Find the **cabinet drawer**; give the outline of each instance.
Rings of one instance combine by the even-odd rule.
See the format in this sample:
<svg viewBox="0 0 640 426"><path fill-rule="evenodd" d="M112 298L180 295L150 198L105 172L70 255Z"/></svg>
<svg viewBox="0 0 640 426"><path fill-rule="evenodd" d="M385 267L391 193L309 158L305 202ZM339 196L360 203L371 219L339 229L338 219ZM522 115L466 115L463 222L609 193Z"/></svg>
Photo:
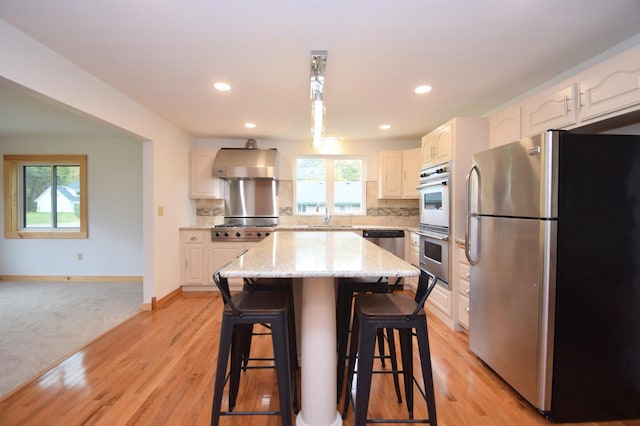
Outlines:
<svg viewBox="0 0 640 426"><path fill-rule="evenodd" d="M458 261L460 264L464 264L469 265L468 261L465 254L465 249L462 247L458 247Z"/></svg>
<svg viewBox="0 0 640 426"><path fill-rule="evenodd" d="M180 232L181 243L204 243L205 237L209 234L205 231L197 230L184 230Z"/></svg>
<svg viewBox="0 0 640 426"><path fill-rule="evenodd" d="M460 279L459 282L459 293L465 297L469 297L470 287L470 283L468 280Z"/></svg>
<svg viewBox="0 0 640 426"><path fill-rule="evenodd" d="M468 330L469 328L469 298L462 295L458 295L458 320L459 324Z"/></svg>
<svg viewBox="0 0 640 426"><path fill-rule="evenodd" d="M458 274L461 279L465 280L469 280L470 278L470 268L469 264L463 263L462 262L458 264Z"/></svg>
<svg viewBox="0 0 640 426"><path fill-rule="evenodd" d="M450 317L452 316L452 305L451 292L445 289L438 285L436 285L433 290L428 299L431 304L436 307L442 311Z"/></svg>

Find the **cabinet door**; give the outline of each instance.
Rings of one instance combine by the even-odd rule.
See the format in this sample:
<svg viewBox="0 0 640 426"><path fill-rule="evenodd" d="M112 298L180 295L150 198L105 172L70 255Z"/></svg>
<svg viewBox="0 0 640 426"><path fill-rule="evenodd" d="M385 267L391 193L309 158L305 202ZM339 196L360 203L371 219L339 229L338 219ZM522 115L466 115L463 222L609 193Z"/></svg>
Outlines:
<svg viewBox="0 0 640 426"><path fill-rule="evenodd" d="M241 252L254 246L258 242L211 242L209 248L209 280L212 284L212 276L218 269L227 263L236 259ZM229 278L229 285L232 290L238 290L242 288L242 279L238 278Z"/></svg>
<svg viewBox="0 0 640 426"><path fill-rule="evenodd" d="M453 124L448 122L439 127L422 138L422 167L428 167L448 161L451 159L453 140Z"/></svg>
<svg viewBox="0 0 640 426"><path fill-rule="evenodd" d="M633 48L610 59L595 67L577 82L580 93L580 108L579 117L581 121L596 119L600 120L617 114L640 107L640 45Z"/></svg>
<svg viewBox="0 0 640 426"><path fill-rule="evenodd" d="M205 284L204 272L205 270L205 263L204 246L201 244L188 244L183 247L183 277L182 284L193 284L200 285Z"/></svg>
<svg viewBox="0 0 640 426"><path fill-rule="evenodd" d="M422 153L422 163L421 167L424 168L428 167L433 161L434 155L435 155L434 151L435 147L433 142L434 142L434 133L430 133L422 137L421 147Z"/></svg>
<svg viewBox="0 0 640 426"><path fill-rule="evenodd" d="M470 282L470 266L465 256L463 248L458 248L458 272L457 276L458 284L458 308L457 313L458 323L464 328L468 330L469 328L469 304Z"/></svg>
<svg viewBox="0 0 640 426"><path fill-rule="evenodd" d="M180 231L181 251L181 284L199 285L206 284L205 272L206 258L206 250L204 240L207 234L206 231L188 230Z"/></svg>
<svg viewBox="0 0 640 426"><path fill-rule="evenodd" d="M224 189L222 180L212 176L212 165L217 151L207 150L195 150L191 152L190 165L190 198L224 198Z"/></svg>
<svg viewBox="0 0 640 426"><path fill-rule="evenodd" d="M432 291L432 292L427 300L429 303L437 308L441 311L448 317L452 318L452 297L450 291L438 285L436 285Z"/></svg>
<svg viewBox="0 0 640 426"><path fill-rule="evenodd" d="M453 127L452 123L448 123L436 129L436 136L434 141L435 147L435 154L432 160L433 164L437 164L445 162L451 160L451 153L453 141Z"/></svg>
<svg viewBox="0 0 640 426"><path fill-rule="evenodd" d="M490 129L490 147L495 147L520 140L521 136L521 108L519 104L499 112L491 116L489 123Z"/></svg>
<svg viewBox="0 0 640 426"><path fill-rule="evenodd" d="M419 191L416 189L419 183L419 175L422 162L421 155L421 148L402 151L402 198L419 198Z"/></svg>
<svg viewBox="0 0 640 426"><path fill-rule="evenodd" d="M378 198L402 198L402 151L380 151L378 154Z"/></svg>
<svg viewBox="0 0 640 426"><path fill-rule="evenodd" d="M549 129L558 129L565 128L577 123L576 88L575 83L561 88L549 91L528 100L522 105L523 117L523 136L527 137L542 133Z"/></svg>

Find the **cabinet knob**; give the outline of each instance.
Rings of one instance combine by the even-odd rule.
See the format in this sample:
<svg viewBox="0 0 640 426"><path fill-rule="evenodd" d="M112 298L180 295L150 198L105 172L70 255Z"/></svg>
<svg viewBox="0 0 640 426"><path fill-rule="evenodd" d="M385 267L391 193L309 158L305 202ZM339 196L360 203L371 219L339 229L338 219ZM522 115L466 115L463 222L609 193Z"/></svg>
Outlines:
<svg viewBox="0 0 640 426"><path fill-rule="evenodd" d="M470 309L469 307L466 307L465 310L466 313L469 313Z"/></svg>
<svg viewBox="0 0 640 426"><path fill-rule="evenodd" d="M466 294L469 294L470 293L470 289L468 288L466 288L465 291Z"/></svg>
<svg viewBox="0 0 640 426"><path fill-rule="evenodd" d="M470 273L468 272L466 272L465 275L466 278L470 278Z"/></svg>
<svg viewBox="0 0 640 426"><path fill-rule="evenodd" d="M191 239L189 240L193 241L197 240L197 237L193 236L189 238Z"/></svg>

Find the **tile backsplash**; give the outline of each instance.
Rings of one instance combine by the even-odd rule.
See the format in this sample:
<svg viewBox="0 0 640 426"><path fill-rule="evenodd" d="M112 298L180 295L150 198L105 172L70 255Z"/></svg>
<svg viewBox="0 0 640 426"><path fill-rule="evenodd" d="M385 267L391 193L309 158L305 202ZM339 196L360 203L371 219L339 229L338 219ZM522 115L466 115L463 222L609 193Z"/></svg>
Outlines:
<svg viewBox="0 0 640 426"><path fill-rule="evenodd" d="M396 199L390 200L377 198L377 181L366 181L366 216L344 216L334 215L330 222L335 225L408 226L418 226L419 218L419 205L417 199ZM312 225L321 224L323 220L323 215L294 215L293 196L293 182L281 180L278 184L278 204L280 225ZM196 226L213 226L224 222L224 200L218 199L197 199L196 204Z"/></svg>

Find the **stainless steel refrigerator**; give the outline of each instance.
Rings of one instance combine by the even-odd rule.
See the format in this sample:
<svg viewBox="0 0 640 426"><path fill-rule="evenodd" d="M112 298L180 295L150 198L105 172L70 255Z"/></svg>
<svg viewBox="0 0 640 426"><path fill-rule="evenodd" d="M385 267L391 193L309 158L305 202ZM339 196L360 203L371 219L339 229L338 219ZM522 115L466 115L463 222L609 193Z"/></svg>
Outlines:
<svg viewBox="0 0 640 426"><path fill-rule="evenodd" d="M471 265L469 345L472 351L528 401L553 421L587 421L640 418L640 136L582 135L556 131L550 132L475 154L467 179L467 218L466 253Z"/></svg>

